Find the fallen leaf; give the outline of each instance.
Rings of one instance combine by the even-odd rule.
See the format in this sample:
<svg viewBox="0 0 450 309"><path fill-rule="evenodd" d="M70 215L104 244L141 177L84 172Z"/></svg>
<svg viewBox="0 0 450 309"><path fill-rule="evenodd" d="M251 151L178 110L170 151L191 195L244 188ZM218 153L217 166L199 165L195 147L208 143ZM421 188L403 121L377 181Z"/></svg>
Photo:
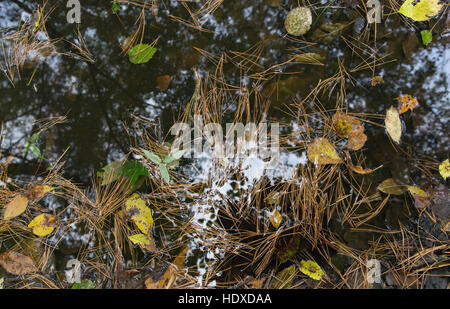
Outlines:
<svg viewBox="0 0 450 309"><path fill-rule="evenodd" d="M430 30L423 30L420 32L421 36L423 45L426 46L432 41L432 31Z"/></svg>
<svg viewBox="0 0 450 309"><path fill-rule="evenodd" d="M149 235L151 234L153 225L153 220L151 212L151 209L147 206L145 201L135 192L131 197L127 199L126 204L126 210L129 215L136 225L144 234Z"/></svg>
<svg viewBox="0 0 450 309"><path fill-rule="evenodd" d="M301 54L295 55L295 60L297 63L315 65L324 65L323 63L326 59L325 57L320 55L321 54L313 53L305 53Z"/></svg>
<svg viewBox="0 0 450 309"><path fill-rule="evenodd" d="M294 265L292 265L282 270L275 276L273 281L271 285L271 288L276 289L286 289L290 288L295 277L297 273L297 271Z"/></svg>
<svg viewBox="0 0 450 309"><path fill-rule="evenodd" d="M368 174L373 172L373 169L365 169L361 166L354 166L350 164L349 165L350 169L356 173L359 174Z"/></svg>
<svg viewBox="0 0 450 309"><path fill-rule="evenodd" d="M26 209L28 205L28 199L25 195L18 194L5 206L4 219L4 220L8 220L16 217L22 214Z"/></svg>
<svg viewBox="0 0 450 309"><path fill-rule="evenodd" d="M320 280L322 277L324 273L320 266L315 262L310 260L305 261L301 259L300 265L301 263L301 267L299 269L301 272L305 274L311 278L315 280Z"/></svg>
<svg viewBox="0 0 450 309"><path fill-rule="evenodd" d="M412 110L419 104L417 99L414 97L408 94L406 94L395 98L395 99L399 101L398 109L399 113L400 114L404 113L411 109Z"/></svg>
<svg viewBox="0 0 450 309"><path fill-rule="evenodd" d="M342 138L348 138L347 148L354 150L358 150L362 148L367 140L367 137L364 133L364 127L361 122L361 121L356 118L341 112L336 112L332 118L332 126L334 133L338 136Z"/></svg>
<svg viewBox="0 0 450 309"><path fill-rule="evenodd" d="M122 166L124 165L125 159L122 158L114 161L102 168L103 172L102 177L102 181L101 186L107 185L117 180L121 174Z"/></svg>
<svg viewBox="0 0 450 309"><path fill-rule="evenodd" d="M29 257L17 252L10 251L0 254L0 265L9 273L16 275L23 275L37 272L39 270L35 266L32 259Z"/></svg>
<svg viewBox="0 0 450 309"><path fill-rule="evenodd" d="M52 215L48 214L42 214L37 216L29 223L28 227L32 229L33 233L38 236L46 236L53 232L53 231L55 227L56 218Z"/></svg>
<svg viewBox="0 0 450 309"><path fill-rule="evenodd" d="M354 131L349 135L347 143L347 148L348 148L355 151L361 149L364 145L367 140L367 135L364 134L364 126L361 125L358 130Z"/></svg>
<svg viewBox="0 0 450 309"><path fill-rule="evenodd" d="M140 245L143 248L149 251L150 252L156 252L156 247L152 236L150 235L140 234L137 234L129 236L130 241L134 244Z"/></svg>
<svg viewBox="0 0 450 309"><path fill-rule="evenodd" d="M371 82L371 86L375 86L380 83L384 83L384 80L382 76L376 76L372 78Z"/></svg>
<svg viewBox="0 0 450 309"><path fill-rule="evenodd" d="M327 140L328 139L322 138L317 138L308 146L307 153L309 159L312 163L321 165L324 164L338 164L343 162L336 151L332 143Z"/></svg>
<svg viewBox="0 0 450 309"><path fill-rule="evenodd" d="M385 180L378 186L378 190L384 193L388 194L397 195L401 195L405 193L407 189L405 185L399 185L395 182L393 178L389 178Z"/></svg>
<svg viewBox="0 0 450 309"><path fill-rule="evenodd" d="M439 0L406 0L400 8L398 12L416 21L425 21L437 15L442 8L444 4L439 4Z"/></svg>
<svg viewBox="0 0 450 309"><path fill-rule="evenodd" d="M157 51L156 48L153 47L148 44L138 44L134 46L128 51L129 59L129 61L134 64L143 64L149 61Z"/></svg>
<svg viewBox="0 0 450 309"><path fill-rule="evenodd" d="M431 202L427 193L421 189L415 186L408 186L407 188L413 197L415 202L415 207L419 209L421 209L431 205Z"/></svg>
<svg viewBox="0 0 450 309"><path fill-rule="evenodd" d="M266 202L270 205L274 205L279 204L280 198L280 193L276 191L273 191L269 193L269 194L266 198Z"/></svg>
<svg viewBox="0 0 450 309"><path fill-rule="evenodd" d="M164 75L156 78L157 83L159 91L166 91L168 88L172 79L173 78L169 75Z"/></svg>
<svg viewBox="0 0 450 309"><path fill-rule="evenodd" d="M402 130L402 123L400 119L398 110L391 106L386 113L385 122L385 126L388 133L392 140L396 142L396 143L400 143L400 141Z"/></svg>
<svg viewBox="0 0 450 309"><path fill-rule="evenodd" d="M439 166L439 172L444 179L445 181L450 175L450 163L448 158L447 160L443 161Z"/></svg>
<svg viewBox="0 0 450 309"><path fill-rule="evenodd" d="M276 208L271 215L269 219L272 225L275 229L278 229L282 221L282 216L278 210Z"/></svg>
<svg viewBox="0 0 450 309"><path fill-rule="evenodd" d="M31 199L36 200L40 199L46 195L46 194L51 192L56 188L46 185L41 185L33 187L27 192Z"/></svg>
<svg viewBox="0 0 450 309"><path fill-rule="evenodd" d="M310 29L312 22L312 15L311 10L307 7L298 7L291 10L288 14L285 20L285 28L288 34L295 36L299 36L307 33Z"/></svg>

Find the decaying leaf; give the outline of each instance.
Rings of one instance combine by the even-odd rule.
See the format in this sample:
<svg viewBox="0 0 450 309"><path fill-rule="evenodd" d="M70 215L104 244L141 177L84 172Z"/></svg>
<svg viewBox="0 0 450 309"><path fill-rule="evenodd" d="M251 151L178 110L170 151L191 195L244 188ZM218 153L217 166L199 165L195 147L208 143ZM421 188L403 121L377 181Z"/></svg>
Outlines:
<svg viewBox="0 0 450 309"><path fill-rule="evenodd" d="M37 216L29 223L28 227L32 229L33 233L38 236L46 236L53 232L54 229L56 224L56 219L53 215L47 214L41 214Z"/></svg>
<svg viewBox="0 0 450 309"><path fill-rule="evenodd" d="M405 193L407 189L407 187L403 185L399 185L395 182L393 178L389 178L385 180L378 186L378 190L384 193L388 194L397 195L401 195Z"/></svg>
<svg viewBox="0 0 450 309"><path fill-rule="evenodd" d="M400 143L400 140L402 132L402 123L400 119L398 110L391 106L386 113L385 122L385 126L388 133L392 140L396 142L396 143Z"/></svg>
<svg viewBox="0 0 450 309"><path fill-rule="evenodd" d="M350 164L349 165L350 169L354 172L358 174L363 174L361 175L368 174L369 174L373 172L375 170L371 169L365 169L361 166L354 166Z"/></svg>
<svg viewBox="0 0 450 309"><path fill-rule="evenodd" d="M278 229L282 221L282 216L278 210L276 209L274 209L274 210L270 216L270 218L269 218L272 225L275 229Z"/></svg>
<svg viewBox="0 0 450 309"><path fill-rule="evenodd" d="M413 197L415 202L415 207L419 209L421 209L431 205L431 202L427 193L421 189L415 186L408 186L407 188Z"/></svg>
<svg viewBox="0 0 450 309"><path fill-rule="evenodd" d="M315 65L324 65L323 63L326 59L325 57L320 55L321 54L313 53L305 53L301 54L295 55L295 60L297 63Z"/></svg>
<svg viewBox="0 0 450 309"><path fill-rule="evenodd" d="M347 148L348 148L355 151L361 149L364 145L367 140L367 136L364 133L364 126L361 125L358 130L354 131L349 135L347 143Z"/></svg>
<svg viewBox="0 0 450 309"><path fill-rule="evenodd" d="M320 280L322 277L324 273L320 266L315 262L310 260L305 261L301 259L300 265L301 263L301 267L299 269L301 272L307 275L311 278L315 280Z"/></svg>
<svg viewBox="0 0 450 309"><path fill-rule="evenodd" d="M139 229L146 235L150 235L152 230L153 224L153 220L151 210L147 205L145 201L135 192L131 197L127 199L126 204L126 210L129 215Z"/></svg>
<svg viewBox="0 0 450 309"><path fill-rule="evenodd" d="M384 80L382 76L376 76L372 78L371 81L371 86L375 86L380 83L384 83Z"/></svg>
<svg viewBox="0 0 450 309"><path fill-rule="evenodd" d="M407 94L394 98L399 101L398 110L400 114L404 113L411 109L412 110L419 104L417 99L414 97L408 94Z"/></svg>
<svg viewBox="0 0 450 309"><path fill-rule="evenodd" d="M5 206L4 217L3 215L4 220L8 220L16 217L22 214L26 209L28 205L28 199L25 195L18 194Z"/></svg>
<svg viewBox="0 0 450 309"><path fill-rule="evenodd" d="M145 282L146 288L149 289L168 289L172 286L176 279L178 271L184 268L184 263L187 254L190 248L187 245L178 255L173 262L167 269L161 278L157 281L153 281L153 277L149 277Z"/></svg>
<svg viewBox="0 0 450 309"><path fill-rule="evenodd" d="M46 185L38 185L29 189L28 194L29 195L31 199L36 200L40 199L46 195L46 194L51 192L56 188Z"/></svg>
<svg viewBox="0 0 450 309"><path fill-rule="evenodd" d="M161 91L166 91L168 88L172 79L173 78L169 75L164 75L162 76L158 76L156 80L157 81L158 89Z"/></svg>
<svg viewBox="0 0 450 309"><path fill-rule="evenodd" d="M307 7L298 7L291 10L288 14L285 20L285 26L286 30L290 35L297 36L303 35L309 31L312 23L312 16L311 9Z"/></svg>
<svg viewBox="0 0 450 309"><path fill-rule="evenodd" d="M439 166L439 171L441 175L444 179L445 181L450 175L450 163L448 158L447 160L443 161Z"/></svg>
<svg viewBox="0 0 450 309"><path fill-rule="evenodd" d="M399 9L399 13L416 21L425 21L437 15L442 8L444 4L439 4L440 0L406 0Z"/></svg>
<svg viewBox="0 0 450 309"><path fill-rule="evenodd" d="M153 237L150 235L140 234L137 234L129 236L130 241L134 244L140 245L143 248L149 251L150 252L156 252L156 248Z"/></svg>
<svg viewBox="0 0 450 309"><path fill-rule="evenodd" d="M367 137L364 133L364 127L360 120L356 119L356 118L341 112L336 112L332 118L332 126L334 133L338 136L342 138L348 138L347 148L354 150L358 150L362 148L367 140Z"/></svg>
<svg viewBox="0 0 450 309"><path fill-rule="evenodd" d="M20 253L12 251L9 251L4 253L0 254L0 265L9 273L16 275L23 275L37 272L39 270L35 266L32 259L29 257Z"/></svg>
<svg viewBox="0 0 450 309"><path fill-rule="evenodd" d="M324 164L338 164L343 162L336 151L332 143L327 140L328 139L322 138L317 138L308 146L307 153L309 159L312 163L321 165Z"/></svg>

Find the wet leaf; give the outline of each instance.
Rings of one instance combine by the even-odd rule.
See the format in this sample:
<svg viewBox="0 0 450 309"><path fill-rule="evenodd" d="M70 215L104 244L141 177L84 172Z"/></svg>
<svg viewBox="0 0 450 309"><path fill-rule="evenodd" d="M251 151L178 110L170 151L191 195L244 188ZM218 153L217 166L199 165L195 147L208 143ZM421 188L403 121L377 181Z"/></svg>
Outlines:
<svg viewBox="0 0 450 309"><path fill-rule="evenodd" d="M32 259L27 256L17 252L10 251L0 254L0 265L9 273L16 275L23 275L33 273L35 273L39 270L35 266Z"/></svg>
<svg viewBox="0 0 450 309"><path fill-rule="evenodd" d="M306 7L298 7L291 10L288 14L285 20L285 27L288 34L295 36L299 36L307 33L310 29L312 22L312 17L311 10Z"/></svg>
<svg viewBox="0 0 450 309"><path fill-rule="evenodd" d="M127 176L130 181L130 186L133 186L140 176L148 177L149 175L148 171L142 163L132 160L133 161L128 161L125 163L120 171L121 176L122 175Z"/></svg>
<svg viewBox="0 0 450 309"><path fill-rule="evenodd" d="M18 194L5 206L4 217L3 215L4 220L8 220L16 217L22 214L26 209L28 205L28 199L25 195Z"/></svg>
<svg viewBox="0 0 450 309"><path fill-rule="evenodd" d="M400 114L407 112L409 109L413 110L418 104L418 100L412 96L408 94L407 94L394 98L399 101L398 110Z"/></svg>
<svg viewBox="0 0 450 309"><path fill-rule="evenodd" d="M165 164L160 164L159 167L160 172L163 179L167 184L170 184L170 176L167 168Z"/></svg>
<svg viewBox="0 0 450 309"><path fill-rule="evenodd" d="M148 62L153 56L156 53L157 49L147 44L139 44L134 46L128 51L129 59L129 61L134 64L142 64Z"/></svg>
<svg viewBox="0 0 450 309"><path fill-rule="evenodd" d="M324 164L338 164L343 162L336 151L332 143L327 140L328 139L322 138L317 138L308 146L307 153L309 159L312 163L321 165Z"/></svg>
<svg viewBox="0 0 450 309"><path fill-rule="evenodd" d="M151 235L140 234L137 234L129 236L130 241L134 244L140 245L143 248L151 252L156 252L156 249L154 241Z"/></svg>
<svg viewBox="0 0 450 309"><path fill-rule="evenodd" d="M301 272L305 274L311 278L315 280L320 280L322 277L324 273L320 266L315 262L310 260L305 261L303 260L300 262L301 266L299 269Z"/></svg>
<svg viewBox="0 0 450 309"><path fill-rule="evenodd" d="M165 75L157 77L156 82L157 80L158 89L161 91L166 91L168 88L172 79L173 78L169 75Z"/></svg>
<svg viewBox="0 0 450 309"><path fill-rule="evenodd" d="M382 76L376 76L372 78L371 82L371 86L375 86L380 83L384 83L384 80Z"/></svg>
<svg viewBox="0 0 450 309"><path fill-rule="evenodd" d="M141 150L147 158L153 162L153 163L157 164L161 164L162 162L162 161L159 156L147 150L141 149Z"/></svg>
<svg viewBox="0 0 450 309"><path fill-rule="evenodd" d="M36 200L40 199L46 195L46 194L51 192L56 188L46 185L41 185L33 187L27 192L31 199Z"/></svg>
<svg viewBox="0 0 450 309"><path fill-rule="evenodd" d="M437 15L442 8L444 4L439 4L439 0L406 0L399 9L399 13L416 21L425 21Z"/></svg>
<svg viewBox="0 0 450 309"><path fill-rule="evenodd" d="M115 181L119 178L121 174L121 170L124 163L124 159L119 159L114 161L102 168L103 172L102 178L102 182L101 184L102 186L107 185Z"/></svg>
<svg viewBox="0 0 450 309"><path fill-rule="evenodd" d="M126 210L129 215L139 229L143 233L147 235L151 235L153 224L153 220L151 210L147 205L145 201L135 192L131 197L127 199L126 204Z"/></svg>
<svg viewBox="0 0 450 309"><path fill-rule="evenodd" d="M367 137L364 133L364 127L361 122L361 121L356 118L341 112L336 112L332 118L332 124L333 132L338 136L342 138L348 138L347 148L354 150L358 150L362 148L367 140Z"/></svg>
<svg viewBox="0 0 450 309"><path fill-rule="evenodd" d="M423 30L420 32L421 36L423 45L426 46L432 41L432 31L430 30Z"/></svg>
<svg viewBox="0 0 450 309"><path fill-rule="evenodd" d="M354 172L358 174L363 174L361 175L369 174L373 172L373 169L365 169L361 166L354 166L350 164L349 165L350 169Z"/></svg>
<svg viewBox="0 0 450 309"><path fill-rule="evenodd" d="M294 279L296 275L297 271L294 265L292 265L280 271L273 280L271 288L278 289L286 289L290 288Z"/></svg>
<svg viewBox="0 0 450 309"><path fill-rule="evenodd" d="M408 191L410 192L414 199L416 208L421 209L431 205L431 202L427 193L421 189L415 186L408 186Z"/></svg>
<svg viewBox="0 0 450 309"><path fill-rule="evenodd" d="M29 223L28 227L31 228L34 234L41 237L46 236L53 232L56 225L56 219L53 215L47 214L41 214L37 216Z"/></svg>
<svg viewBox="0 0 450 309"><path fill-rule="evenodd" d="M399 116L399 112L392 105L388 110L386 114L385 121L385 126L388 133L394 142L399 143L400 143L400 141L402 130L402 124Z"/></svg>
<svg viewBox="0 0 450 309"><path fill-rule="evenodd" d="M450 175L450 163L448 158L447 160L443 161L439 166L439 172L444 179L445 181Z"/></svg>
<svg viewBox="0 0 450 309"><path fill-rule="evenodd" d="M275 208L271 215L269 219L272 225L275 229L278 229L282 221L282 216L278 210L276 209Z"/></svg>
<svg viewBox="0 0 450 309"><path fill-rule="evenodd" d="M388 194L397 195L401 195L405 193L407 189L407 187L403 185L399 185L391 178L389 178L385 180L378 186L378 190L384 193Z"/></svg>
<svg viewBox="0 0 450 309"><path fill-rule="evenodd" d="M94 283L91 280L87 279L83 279L78 283L74 283L71 289L94 289L95 287Z"/></svg>
<svg viewBox="0 0 450 309"><path fill-rule="evenodd" d="M354 131L349 135L347 144L347 148L351 149L352 150L358 150L362 148L367 140L367 137L364 133L364 126L361 125L358 130Z"/></svg>
<svg viewBox="0 0 450 309"><path fill-rule="evenodd" d="M305 53L301 54L295 55L295 59L297 63L305 64L318 65L324 65L323 62L324 60L325 62L326 58L316 53Z"/></svg>

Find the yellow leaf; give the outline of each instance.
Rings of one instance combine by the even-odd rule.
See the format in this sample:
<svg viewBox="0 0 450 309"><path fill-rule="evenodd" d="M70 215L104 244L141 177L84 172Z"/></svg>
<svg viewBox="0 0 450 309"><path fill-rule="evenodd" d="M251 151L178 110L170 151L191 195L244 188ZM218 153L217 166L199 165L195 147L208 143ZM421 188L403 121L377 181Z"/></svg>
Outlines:
<svg viewBox="0 0 450 309"><path fill-rule="evenodd" d="M25 195L18 194L5 206L4 219L4 220L8 220L16 217L22 214L26 209L28 205L28 199Z"/></svg>
<svg viewBox="0 0 450 309"><path fill-rule="evenodd" d="M419 188L415 186L408 186L407 188L410 193L414 196L415 195L426 197L428 197L428 194L426 192Z"/></svg>
<svg viewBox="0 0 450 309"><path fill-rule="evenodd" d="M51 192L56 188L47 185L44 185L40 186L36 186L32 188L28 191L28 193L31 199L40 199L46 195L47 193Z"/></svg>
<svg viewBox="0 0 450 309"><path fill-rule="evenodd" d="M425 21L437 15L443 6L443 4L439 4L439 0L419 0L417 4L413 5L418 1L416 0L406 0L400 8L399 13L416 21Z"/></svg>
<svg viewBox="0 0 450 309"><path fill-rule="evenodd" d="M402 195L406 190L406 186L400 185L399 185L391 178L389 178L385 180L378 186L378 190L379 190L384 193L388 194L397 195Z"/></svg>
<svg viewBox="0 0 450 309"><path fill-rule="evenodd" d="M153 220L150 208L146 206L146 202L142 199L140 197L136 192L126 201L126 210L129 215L139 229L146 235L150 235L152 230L153 224Z"/></svg>
<svg viewBox="0 0 450 309"><path fill-rule="evenodd" d="M400 143L400 141L402 130L402 124L400 119L398 110L391 106L386 113L385 122L385 126L387 131L389 135L396 143Z"/></svg>
<svg viewBox="0 0 450 309"><path fill-rule="evenodd" d="M413 110L419 104L417 99L414 97L408 94L406 94L396 98L395 99L399 101L399 104L398 109L400 114L407 112L409 109Z"/></svg>
<svg viewBox="0 0 450 309"><path fill-rule="evenodd" d="M380 83L384 83L384 81L383 77L379 76L376 76L372 78L371 82L371 86L375 86Z"/></svg>
<svg viewBox="0 0 450 309"><path fill-rule="evenodd" d="M270 218L269 218L272 225L275 229L278 229L282 221L282 216L279 211L275 209L273 213L271 214Z"/></svg>
<svg viewBox="0 0 450 309"><path fill-rule="evenodd" d="M29 223L28 227L31 228L34 234L41 237L46 236L53 232L55 225L56 218L52 215L48 214L42 214L37 216Z"/></svg>
<svg viewBox="0 0 450 309"><path fill-rule="evenodd" d="M134 244L140 245L143 248L151 252L155 252L157 250L156 249L153 238L144 234L137 234L129 236L130 241Z"/></svg>
<svg viewBox="0 0 450 309"><path fill-rule="evenodd" d="M450 163L448 158L447 160L443 161L439 166L439 171L441 175L444 179L445 181L450 175Z"/></svg>
<svg viewBox="0 0 450 309"><path fill-rule="evenodd" d="M301 272L307 275L311 278L316 280L320 280L322 277L324 273L323 271L317 263L313 261L309 260L305 261L301 259L300 265L301 263L301 267L299 269Z"/></svg>
<svg viewBox="0 0 450 309"><path fill-rule="evenodd" d="M317 138L308 146L307 153L309 159L312 163L321 165L322 164L338 164L343 162L336 151L333 145L327 139L323 138Z"/></svg>

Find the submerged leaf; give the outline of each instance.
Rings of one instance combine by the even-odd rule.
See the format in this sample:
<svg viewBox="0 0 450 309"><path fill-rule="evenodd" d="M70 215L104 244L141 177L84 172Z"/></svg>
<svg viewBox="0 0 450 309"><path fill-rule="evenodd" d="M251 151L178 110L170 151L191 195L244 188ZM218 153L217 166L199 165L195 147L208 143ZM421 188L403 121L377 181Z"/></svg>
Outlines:
<svg viewBox="0 0 450 309"><path fill-rule="evenodd" d="M151 209L147 206L145 201L135 192L131 197L127 199L126 204L126 210L129 215L139 229L146 235L150 235L152 230L153 224L153 220L151 212Z"/></svg>
<svg viewBox="0 0 450 309"><path fill-rule="evenodd" d="M303 260L300 262L301 266L299 269L301 272L307 275L311 278L315 280L320 280L322 277L324 273L320 266L315 262L310 260L305 261Z"/></svg>
<svg viewBox="0 0 450 309"><path fill-rule="evenodd" d="M159 91L166 91L168 88L172 79L173 78L169 75L164 75L162 76L158 76L156 79Z"/></svg>
<svg viewBox="0 0 450 309"><path fill-rule="evenodd" d="M322 164L338 164L343 162L336 151L332 143L327 140L328 139L322 138L317 138L308 146L307 153L309 159L312 163L321 165Z"/></svg>
<svg viewBox="0 0 450 309"><path fill-rule="evenodd" d="M385 126L387 131L389 135L392 139L394 141L398 144L400 141L402 130L402 124L399 116L399 112L392 105L388 110L386 114L385 121Z"/></svg>
<svg viewBox="0 0 450 309"><path fill-rule="evenodd" d="M275 229L278 229L282 221L282 216L278 210L276 208L272 214L271 214L270 218L269 218L272 225Z"/></svg>
<svg viewBox="0 0 450 309"><path fill-rule="evenodd" d="M327 59L325 57L320 55L321 54L313 53L305 53L301 54L295 55L295 59L297 63L307 64L316 65L323 65L325 64L321 63Z"/></svg>
<svg viewBox="0 0 450 309"><path fill-rule="evenodd" d="M32 229L33 233L38 236L46 236L53 232L55 225L56 218L52 215L48 214L42 214L37 216L29 223L28 227Z"/></svg>
<svg viewBox="0 0 450 309"><path fill-rule="evenodd" d="M333 115L332 120L332 126L334 133L338 136L342 138L348 138L347 148L354 150L358 150L363 147L368 137L364 133L364 127L361 122L361 121L356 118L341 112L338 112Z"/></svg>
<svg viewBox="0 0 450 309"><path fill-rule="evenodd" d="M407 189L405 185L399 185L395 182L393 178L389 178L385 180L378 186L378 190L384 193L389 194L397 195L401 195L405 193Z"/></svg>
<svg viewBox="0 0 450 309"><path fill-rule="evenodd" d="M23 275L36 272L39 270L35 266L31 258L20 253L11 251L10 251L0 254L0 265L9 273L16 275Z"/></svg>
<svg viewBox="0 0 450 309"><path fill-rule="evenodd" d="M425 21L437 15L442 8L444 4L439 4L439 0L406 0L400 8L398 12L416 21Z"/></svg>
<svg viewBox="0 0 450 309"><path fill-rule="evenodd" d="M350 169L355 172L355 173L365 175L363 174L368 174L373 172L373 169L365 169L361 166L354 166L350 164L349 165Z"/></svg>
<svg viewBox="0 0 450 309"><path fill-rule="evenodd" d="M439 171L441 175L444 179L445 181L450 175L450 163L448 158L447 160L443 161L439 166Z"/></svg>
<svg viewBox="0 0 450 309"><path fill-rule="evenodd" d="M142 64L148 62L153 56L156 53L157 49L147 44L138 44L134 46L128 51L129 59L129 61L134 64Z"/></svg>
<svg viewBox="0 0 450 309"><path fill-rule="evenodd" d="M288 14L285 20L285 27L288 34L295 36L299 36L307 33L310 29L312 22L312 17L311 10L306 7L298 7L291 10Z"/></svg>
<svg viewBox="0 0 450 309"><path fill-rule="evenodd" d="M382 76L376 76L372 78L371 82L371 86L375 86L380 83L384 83L384 80Z"/></svg>
<svg viewBox="0 0 450 309"><path fill-rule="evenodd" d="M124 159L119 159L114 161L102 168L103 170L102 181L101 186L107 185L115 181L119 178L122 167L124 163Z"/></svg>
<svg viewBox="0 0 450 309"><path fill-rule="evenodd" d="M28 199L25 195L18 194L5 206L4 217L3 215L4 220L8 220L16 217L22 214L26 209L28 205Z"/></svg>

